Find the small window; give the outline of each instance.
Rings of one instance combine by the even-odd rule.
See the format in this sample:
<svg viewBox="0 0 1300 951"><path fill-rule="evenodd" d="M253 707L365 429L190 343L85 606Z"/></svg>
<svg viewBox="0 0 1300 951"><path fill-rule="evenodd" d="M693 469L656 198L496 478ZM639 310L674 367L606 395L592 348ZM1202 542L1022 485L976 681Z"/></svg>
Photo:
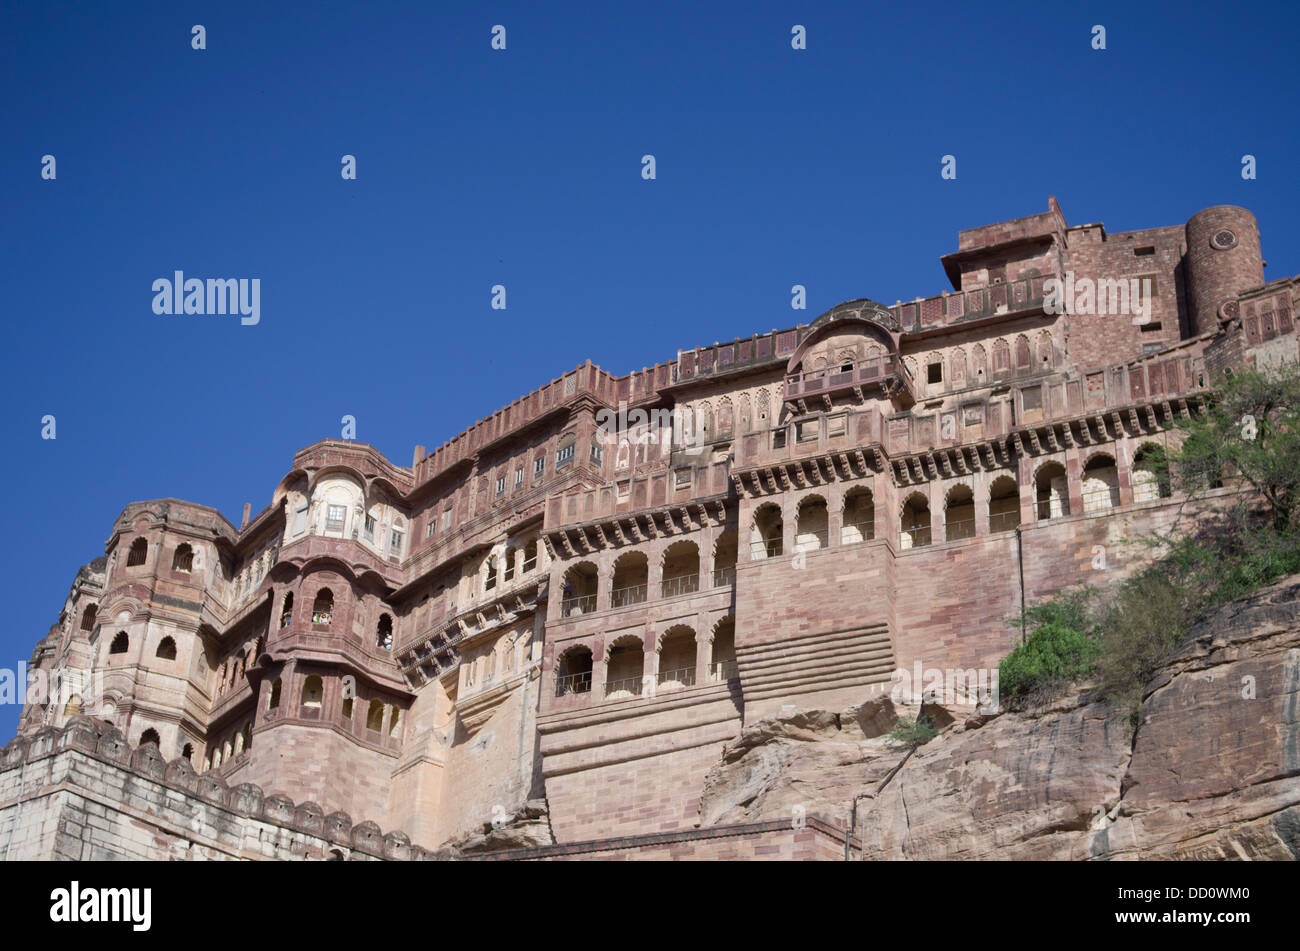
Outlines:
<svg viewBox="0 0 1300 951"><path fill-rule="evenodd" d="M326 531L341 532L344 530L346 512L346 507L342 505L329 504L327 510Z"/></svg>
<svg viewBox="0 0 1300 951"><path fill-rule="evenodd" d="M348 697L342 701L341 715L344 720L351 721L353 714L354 702L352 698Z"/></svg>
<svg viewBox="0 0 1300 951"><path fill-rule="evenodd" d="M402 551L404 532L397 530L392 530L390 538L390 554L400 555Z"/></svg>
<svg viewBox="0 0 1300 951"><path fill-rule="evenodd" d="M150 744L156 747L160 746L160 737L156 730L151 728L144 731L141 736L140 741L140 745Z"/></svg>
<svg viewBox="0 0 1300 951"><path fill-rule="evenodd" d="M496 495L500 496L504 494L506 485L506 477L503 475L496 480Z"/></svg>
<svg viewBox="0 0 1300 951"><path fill-rule="evenodd" d="M517 489L523 485L524 479L524 468L521 466L515 470L514 487Z"/></svg>
<svg viewBox="0 0 1300 951"><path fill-rule="evenodd" d="M393 624L392 617L386 613L381 615L377 626L376 639L376 646L387 651L392 651L393 635Z"/></svg>
<svg viewBox="0 0 1300 951"><path fill-rule="evenodd" d="M140 566L145 564L148 546L146 540L142 538L137 538L132 544L129 550L127 562L127 567Z"/></svg>
<svg viewBox="0 0 1300 951"><path fill-rule="evenodd" d="M1143 355L1158 352L1164 348L1164 343L1149 343L1143 345Z"/></svg>
<svg viewBox="0 0 1300 951"><path fill-rule="evenodd" d="M389 737L396 740L400 734L400 709L394 706L391 711L389 733Z"/></svg>
<svg viewBox="0 0 1300 951"><path fill-rule="evenodd" d="M372 700L369 705L366 723L366 729L378 732L382 730L383 714L383 704L377 700Z"/></svg>
<svg viewBox="0 0 1300 951"><path fill-rule="evenodd" d="M556 454L556 468L558 469L574 459L575 449L573 442L560 448Z"/></svg>
<svg viewBox="0 0 1300 951"><path fill-rule="evenodd" d="M191 573L193 565L193 551L191 547L188 543L183 543L177 547L174 555L172 568L176 571L187 573Z"/></svg>
<svg viewBox="0 0 1300 951"><path fill-rule="evenodd" d="M81 623L81 630L86 631L91 631L95 625L97 609L96 605L92 604L86 607L83 613Z"/></svg>
<svg viewBox="0 0 1300 951"><path fill-rule="evenodd" d="M323 588L317 594L313 606L312 623L328 625L332 622L332 613L334 602L332 592L327 588Z"/></svg>
<svg viewBox="0 0 1300 951"><path fill-rule="evenodd" d="M281 695L281 680L278 678L272 682L269 695L268 705L268 709L275 709L279 707Z"/></svg>
<svg viewBox="0 0 1300 951"><path fill-rule="evenodd" d="M935 362L927 365L927 382L930 384L937 384L941 383L943 379L942 370L942 363Z"/></svg>
<svg viewBox="0 0 1300 951"><path fill-rule="evenodd" d="M109 650L110 655L124 654L127 653L129 646L129 638L125 631L121 631L114 637Z"/></svg>
<svg viewBox="0 0 1300 951"><path fill-rule="evenodd" d="M363 524L364 537L369 540L373 541L375 532L376 524L375 519L369 514L364 515L364 526Z"/></svg>
<svg viewBox="0 0 1300 951"><path fill-rule="evenodd" d="M167 636L161 640L156 650L156 657L160 659L169 660L176 660L176 645L173 637Z"/></svg>
<svg viewBox="0 0 1300 951"><path fill-rule="evenodd" d="M534 478L539 478L544 474L545 464L544 456L538 456L534 462Z"/></svg>
<svg viewBox="0 0 1300 951"><path fill-rule="evenodd" d="M1135 248L1134 251L1135 256L1147 256L1154 255L1156 247L1152 246L1143 247Z"/></svg>
<svg viewBox="0 0 1300 951"><path fill-rule="evenodd" d="M426 538L431 538L436 533L437 521L436 515L432 515L426 528Z"/></svg>
<svg viewBox="0 0 1300 951"><path fill-rule="evenodd" d="M290 625L292 619L293 605L293 593L290 592L286 594L283 604L280 619L280 627L284 628Z"/></svg>
<svg viewBox="0 0 1300 951"><path fill-rule="evenodd" d="M590 460L595 463L600 464L603 460L603 449L597 442L592 442L590 449Z"/></svg>
<svg viewBox="0 0 1300 951"><path fill-rule="evenodd" d="M306 529L308 510L308 506L304 504L296 510L295 515L293 531L295 536L303 533Z"/></svg>
<svg viewBox="0 0 1300 951"><path fill-rule="evenodd" d="M442 526L444 530L450 527L452 522L452 510L449 506L442 514Z"/></svg>
<svg viewBox="0 0 1300 951"><path fill-rule="evenodd" d="M317 675L311 675L305 679L302 696L302 706L311 709L319 709L322 703L323 691L323 686L321 677Z"/></svg>

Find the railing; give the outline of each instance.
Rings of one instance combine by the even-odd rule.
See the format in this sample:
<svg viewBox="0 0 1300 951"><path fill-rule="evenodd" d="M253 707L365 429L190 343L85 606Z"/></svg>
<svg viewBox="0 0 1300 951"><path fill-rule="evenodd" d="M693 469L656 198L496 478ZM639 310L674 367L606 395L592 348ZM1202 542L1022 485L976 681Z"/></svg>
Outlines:
<svg viewBox="0 0 1300 951"><path fill-rule="evenodd" d="M827 529L820 531L804 531L796 533L795 548L804 552L827 548L829 544L829 537Z"/></svg>
<svg viewBox="0 0 1300 951"><path fill-rule="evenodd" d="M782 540L779 538L763 542L751 542L751 560L758 560L780 556L782 553Z"/></svg>
<svg viewBox="0 0 1300 951"><path fill-rule="evenodd" d="M697 592L699 588L699 574L692 574L664 580L662 586L661 596L667 598Z"/></svg>
<svg viewBox="0 0 1300 951"><path fill-rule="evenodd" d="M593 594L571 597L563 600L561 604L563 618L595 612L597 596Z"/></svg>
<svg viewBox="0 0 1300 951"><path fill-rule="evenodd" d="M623 678L606 682L606 697L620 692L638 696L642 694L644 678L639 676L632 678Z"/></svg>
<svg viewBox="0 0 1300 951"><path fill-rule="evenodd" d="M537 565L537 559L535 556L533 559L525 561L522 566L522 571L525 575L535 569Z"/></svg>
<svg viewBox="0 0 1300 951"><path fill-rule="evenodd" d="M726 681L738 678L738 673L737 662L734 660L726 661L714 662L710 664L710 675L712 680L717 681Z"/></svg>
<svg viewBox="0 0 1300 951"><path fill-rule="evenodd" d="M901 361L891 356L882 356L835 367L786 375L785 397L792 398L837 389L876 383L896 372L910 379Z"/></svg>
<svg viewBox="0 0 1300 951"><path fill-rule="evenodd" d="M973 538L976 533L976 523L975 518L970 519L952 520L945 522L945 539L949 541Z"/></svg>
<svg viewBox="0 0 1300 951"><path fill-rule="evenodd" d="M990 533L995 533L1013 530L1021 524L1019 509L1009 512L990 514L989 519L989 527Z"/></svg>
<svg viewBox="0 0 1300 951"><path fill-rule="evenodd" d="M647 597L648 584L643 584L619 587L611 590L611 607L618 608L645 602Z"/></svg>
<svg viewBox="0 0 1300 951"><path fill-rule="evenodd" d="M587 671L558 676L556 683L556 697L562 697L568 694L590 693L592 682L592 671Z"/></svg>
<svg viewBox="0 0 1300 951"><path fill-rule="evenodd" d="M668 670L660 670L657 676L657 684L660 686L675 685L684 687L696 685L696 671L694 667L687 667Z"/></svg>
<svg viewBox="0 0 1300 951"><path fill-rule="evenodd" d="M712 583L713 587L717 587L734 585L735 581L735 566L729 566L719 569L715 569L712 574Z"/></svg>
<svg viewBox="0 0 1300 951"><path fill-rule="evenodd" d="M932 536L932 529L928 526L918 526L911 529L903 529L900 533L900 547L906 549L927 546L931 544Z"/></svg>
<svg viewBox="0 0 1300 951"><path fill-rule="evenodd" d="M856 544L874 539L874 519L845 524L841 530L841 545Z"/></svg>

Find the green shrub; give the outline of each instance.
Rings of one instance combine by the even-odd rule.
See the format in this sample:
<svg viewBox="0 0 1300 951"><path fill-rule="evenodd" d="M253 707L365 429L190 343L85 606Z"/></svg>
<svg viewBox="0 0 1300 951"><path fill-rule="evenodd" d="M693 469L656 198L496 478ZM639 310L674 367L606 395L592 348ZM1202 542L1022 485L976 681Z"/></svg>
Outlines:
<svg viewBox="0 0 1300 951"><path fill-rule="evenodd" d="M1013 650L999 665L999 691L1002 698L1024 698L1045 699L1061 691L1072 682L1088 675L1100 651L1099 642L1090 636L1090 605L1096 594L1091 589L1077 589L1032 606L1025 611L1024 622L1033 626L1024 643Z"/></svg>
<svg viewBox="0 0 1300 951"><path fill-rule="evenodd" d="M889 739L896 744L926 743L937 735L937 731L924 713L917 718L900 717L889 734Z"/></svg>

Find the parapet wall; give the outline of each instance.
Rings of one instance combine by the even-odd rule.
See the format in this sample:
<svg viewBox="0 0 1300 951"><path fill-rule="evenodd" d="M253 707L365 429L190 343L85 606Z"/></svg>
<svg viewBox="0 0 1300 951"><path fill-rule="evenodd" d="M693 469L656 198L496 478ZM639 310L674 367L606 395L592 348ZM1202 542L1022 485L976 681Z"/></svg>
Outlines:
<svg viewBox="0 0 1300 951"><path fill-rule="evenodd" d="M17 737L4 748L0 764L0 858L38 860L222 860L255 859L411 860L433 858L401 832L383 833L373 821L354 825L350 816L340 811L327 815L313 802L297 803L248 783L229 787L217 776L196 774L184 758L166 762L152 743L131 749L121 733L104 722L80 716L61 730L46 729L29 738Z"/></svg>

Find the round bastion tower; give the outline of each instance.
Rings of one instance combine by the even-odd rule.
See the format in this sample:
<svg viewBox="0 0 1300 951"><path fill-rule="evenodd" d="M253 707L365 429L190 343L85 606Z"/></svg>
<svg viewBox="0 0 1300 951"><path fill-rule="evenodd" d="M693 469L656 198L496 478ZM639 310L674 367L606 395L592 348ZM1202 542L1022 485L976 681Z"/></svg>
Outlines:
<svg viewBox="0 0 1300 951"><path fill-rule="evenodd" d="M1236 315L1236 297L1243 291L1262 285L1265 281L1257 220L1251 212L1238 206L1220 205L1207 208L1190 217L1186 225L1185 289L1189 318L1189 332L1192 336L1217 330L1220 321Z"/></svg>

